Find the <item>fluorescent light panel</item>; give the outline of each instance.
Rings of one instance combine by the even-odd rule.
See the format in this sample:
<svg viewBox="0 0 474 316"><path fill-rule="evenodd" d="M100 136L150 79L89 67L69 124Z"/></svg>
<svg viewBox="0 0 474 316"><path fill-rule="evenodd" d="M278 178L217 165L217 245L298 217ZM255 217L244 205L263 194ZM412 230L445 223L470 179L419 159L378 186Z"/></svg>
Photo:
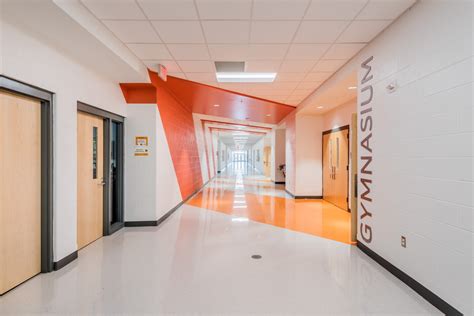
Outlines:
<svg viewBox="0 0 474 316"><path fill-rule="evenodd" d="M259 73L237 72L217 72L216 77L218 82L273 82L276 76L276 73Z"/></svg>

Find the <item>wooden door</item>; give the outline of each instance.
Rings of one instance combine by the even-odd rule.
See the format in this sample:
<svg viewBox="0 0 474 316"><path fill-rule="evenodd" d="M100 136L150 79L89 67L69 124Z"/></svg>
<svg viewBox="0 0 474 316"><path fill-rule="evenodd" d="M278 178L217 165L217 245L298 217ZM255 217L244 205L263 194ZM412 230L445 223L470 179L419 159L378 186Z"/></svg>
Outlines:
<svg viewBox="0 0 474 316"><path fill-rule="evenodd" d="M41 272L41 105L40 101L0 90L0 295Z"/></svg>
<svg viewBox="0 0 474 316"><path fill-rule="evenodd" d="M348 210L348 183L349 177L348 173L349 155L349 129L344 129L341 130L323 134L323 197L326 200L343 209Z"/></svg>
<svg viewBox="0 0 474 316"><path fill-rule="evenodd" d="M104 123L102 118L81 112L78 112L77 131L77 224L77 241L79 250L80 249L103 236L103 197L104 183L103 164L104 160L103 145L103 135Z"/></svg>
<svg viewBox="0 0 474 316"><path fill-rule="evenodd" d="M271 151L271 147L269 146L265 147L264 148L264 155L263 160L264 170L264 174L266 177L270 177L271 170L270 169L270 165L271 165L270 161Z"/></svg>

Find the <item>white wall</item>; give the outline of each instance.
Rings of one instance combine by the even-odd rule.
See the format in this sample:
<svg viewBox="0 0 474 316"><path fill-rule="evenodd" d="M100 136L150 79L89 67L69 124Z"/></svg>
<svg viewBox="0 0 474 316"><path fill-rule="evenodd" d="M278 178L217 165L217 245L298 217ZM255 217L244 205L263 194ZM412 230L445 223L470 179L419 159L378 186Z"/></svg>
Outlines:
<svg viewBox="0 0 474 316"><path fill-rule="evenodd" d="M322 196L322 163L321 159L322 153L322 120L321 116L317 116L296 114L296 136L295 191L293 194L297 196Z"/></svg>
<svg viewBox="0 0 474 316"><path fill-rule="evenodd" d="M274 182L284 182L285 178L282 172L278 169L281 164L285 164L285 141L286 137L285 133L285 129L275 129L274 134L274 151L273 149L274 157Z"/></svg>
<svg viewBox="0 0 474 316"><path fill-rule="evenodd" d="M205 141L206 141L203 127L199 116L193 113L193 118L197 145L200 162L201 168L202 180L205 184L209 179L209 172L207 159L206 146Z"/></svg>
<svg viewBox="0 0 474 316"><path fill-rule="evenodd" d="M372 107L370 114L359 114L365 123L371 114L373 127L364 132L359 129L359 142L371 132L370 144L372 153L359 146L359 155L373 155L373 160L369 167L373 175L364 174L366 178L372 180L370 196L373 201L361 200L372 215L361 220L366 241L359 230L358 239L386 259L462 312L468 314L473 312L473 239L474 235L473 206L474 179L473 170L473 49L473 1L420 1L356 57L353 62L359 67L359 83L366 71L359 65L372 55L371 72L374 78L361 87L373 86L373 98L369 105L362 106L361 102L367 100L369 91L359 92L359 111ZM389 93L386 88L389 83L396 83L398 89L393 93ZM407 248L401 248L400 236L407 236ZM363 185L359 182L359 194L364 191ZM359 217L364 213L359 205ZM373 233L369 242L369 229Z"/></svg>
<svg viewBox="0 0 474 316"><path fill-rule="evenodd" d="M253 164L256 169L260 172L262 173L264 172L263 163L263 154L265 143L265 138L263 138L253 145L251 151L254 152L253 159Z"/></svg>
<svg viewBox="0 0 474 316"><path fill-rule="evenodd" d="M39 87L54 92L54 116L53 120L54 138L54 165L53 173L54 189L53 205L54 209L53 224L54 261L57 261L77 250L76 216L77 206L77 114L77 100L126 117L126 106L121 90L116 82L112 82L94 71L81 65L79 61L70 58L54 48L45 44L32 35L2 19L2 46L3 74L10 77Z"/></svg>
<svg viewBox="0 0 474 316"><path fill-rule="evenodd" d="M156 104L128 104L128 114L125 127L125 221L153 221L158 219L182 201L181 195L167 141L158 108ZM135 136L149 136L149 156L134 156Z"/></svg>

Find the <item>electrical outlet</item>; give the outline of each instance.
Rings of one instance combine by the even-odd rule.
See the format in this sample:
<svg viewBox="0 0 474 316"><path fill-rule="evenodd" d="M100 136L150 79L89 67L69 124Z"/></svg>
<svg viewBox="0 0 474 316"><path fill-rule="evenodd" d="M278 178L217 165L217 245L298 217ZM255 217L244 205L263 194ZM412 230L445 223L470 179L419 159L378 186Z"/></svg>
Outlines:
<svg viewBox="0 0 474 316"><path fill-rule="evenodd" d="M406 237L405 236L401 236L401 246L404 248L406 248Z"/></svg>

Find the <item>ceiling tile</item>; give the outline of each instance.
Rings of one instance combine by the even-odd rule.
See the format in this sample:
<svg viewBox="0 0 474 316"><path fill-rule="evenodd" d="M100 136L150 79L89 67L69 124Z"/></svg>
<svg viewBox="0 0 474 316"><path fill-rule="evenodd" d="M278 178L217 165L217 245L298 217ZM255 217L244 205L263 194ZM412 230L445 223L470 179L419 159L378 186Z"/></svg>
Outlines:
<svg viewBox="0 0 474 316"><path fill-rule="evenodd" d="M299 21L253 21L252 23L251 34L250 39L251 43L280 43L282 44L291 42L299 24Z"/></svg>
<svg viewBox="0 0 474 316"><path fill-rule="evenodd" d="M175 72L171 73L172 72L168 73L168 76L171 76L183 79L187 79L184 73L180 72Z"/></svg>
<svg viewBox="0 0 474 316"><path fill-rule="evenodd" d="M308 5L310 1L308 0L254 0L253 9L253 14L252 18L256 20L298 20L302 18Z"/></svg>
<svg viewBox="0 0 474 316"><path fill-rule="evenodd" d="M291 90L290 92L296 88L298 84L298 82L274 82L272 83L272 87L273 89L284 90Z"/></svg>
<svg viewBox="0 0 474 316"><path fill-rule="evenodd" d="M314 20L352 20L361 10L367 2L367 0L313 0L305 15L305 19Z"/></svg>
<svg viewBox="0 0 474 316"><path fill-rule="evenodd" d="M285 59L304 60L316 60L320 59L330 46L330 44L292 44L290 47Z"/></svg>
<svg viewBox="0 0 474 316"><path fill-rule="evenodd" d="M282 61L267 61L261 60L263 61L247 61L245 67L245 71L250 72L277 72L279 69L281 62Z"/></svg>
<svg viewBox="0 0 474 316"><path fill-rule="evenodd" d="M333 74L333 72L311 72L310 74L309 72L303 80L305 82L323 82Z"/></svg>
<svg viewBox="0 0 474 316"><path fill-rule="evenodd" d="M333 72L337 70L347 62L347 60L320 60L315 66L312 70L312 72Z"/></svg>
<svg viewBox="0 0 474 316"><path fill-rule="evenodd" d="M246 21L202 21L203 26L206 39L208 43L248 43L248 39L250 24L250 22Z"/></svg>
<svg viewBox="0 0 474 316"><path fill-rule="evenodd" d="M173 59L166 48L165 44L128 44L128 46L137 57L141 59L154 60L159 59L168 60Z"/></svg>
<svg viewBox="0 0 474 316"><path fill-rule="evenodd" d="M190 80L198 82L216 82L216 75L214 72L206 73L195 73L187 72L186 75L186 77Z"/></svg>
<svg viewBox="0 0 474 316"><path fill-rule="evenodd" d="M298 89L311 89L313 90L319 87L322 83L323 82L314 82L309 81L305 82L302 82L298 85Z"/></svg>
<svg viewBox="0 0 474 316"><path fill-rule="evenodd" d="M142 12L134 0L122 0L118 1L108 0L84 0L80 1L99 19L146 19Z"/></svg>
<svg viewBox="0 0 474 316"><path fill-rule="evenodd" d="M379 20L377 21L353 21L349 26L338 39L338 42L348 42L346 43L355 42L369 42L377 35L388 26L392 22L389 20Z"/></svg>
<svg viewBox="0 0 474 316"><path fill-rule="evenodd" d="M248 50L248 60L283 60L288 49L289 44L250 44Z"/></svg>
<svg viewBox="0 0 474 316"><path fill-rule="evenodd" d="M358 52L366 45L364 44L335 44L328 50L329 51L325 54L324 59L349 59L355 55Z"/></svg>
<svg viewBox="0 0 474 316"><path fill-rule="evenodd" d="M181 72L181 70L176 62L172 60L144 60L145 65L149 68L155 71L159 70L158 69L158 64L161 64L167 68L168 73L172 73Z"/></svg>
<svg viewBox="0 0 474 316"><path fill-rule="evenodd" d="M306 72L308 71L315 65L316 61L306 60L284 60L280 68L281 73L282 72Z"/></svg>
<svg viewBox="0 0 474 316"><path fill-rule="evenodd" d="M356 20L384 20L395 19L406 10L414 4L417 0L370 0L366 7L362 11L357 17Z"/></svg>
<svg viewBox="0 0 474 316"><path fill-rule="evenodd" d="M313 89L296 89L291 93L290 97L297 98L302 98L306 97L314 91Z"/></svg>
<svg viewBox="0 0 474 316"><path fill-rule="evenodd" d="M305 77L305 73L293 72L290 73L278 72L276 77L275 82L298 82L302 80Z"/></svg>
<svg viewBox="0 0 474 316"><path fill-rule="evenodd" d="M122 20L118 21L102 21L122 42L127 43L161 43L160 39L151 25L148 21L127 21Z"/></svg>
<svg viewBox="0 0 474 316"><path fill-rule="evenodd" d="M195 61L178 61L178 63L181 68L186 74L192 72L201 72L208 73L215 72L215 68L213 63L209 61L199 61L193 60Z"/></svg>
<svg viewBox="0 0 474 316"><path fill-rule="evenodd" d="M205 42L204 38L199 21L152 21L153 26L157 31L161 38L165 43L203 43Z"/></svg>
<svg viewBox="0 0 474 316"><path fill-rule="evenodd" d="M241 19L250 19L251 14L252 0L196 0L196 4L199 12L200 18L204 20L209 19L217 19L221 20L230 19L236 20Z"/></svg>
<svg viewBox="0 0 474 316"><path fill-rule="evenodd" d="M152 20L194 20L198 19L197 13L195 7L193 0L137 0L139 4L148 18Z"/></svg>
<svg viewBox="0 0 474 316"><path fill-rule="evenodd" d="M209 60L210 58L207 46L202 44L169 44L167 46L173 56L177 60Z"/></svg>
<svg viewBox="0 0 474 316"><path fill-rule="evenodd" d="M208 45L212 60L217 61L244 61L247 59L248 51L248 46L245 44L210 44Z"/></svg>
<svg viewBox="0 0 474 316"><path fill-rule="evenodd" d="M349 21L303 21L301 24L294 41L296 43L330 43L334 42L341 33L342 33L349 23Z"/></svg>

